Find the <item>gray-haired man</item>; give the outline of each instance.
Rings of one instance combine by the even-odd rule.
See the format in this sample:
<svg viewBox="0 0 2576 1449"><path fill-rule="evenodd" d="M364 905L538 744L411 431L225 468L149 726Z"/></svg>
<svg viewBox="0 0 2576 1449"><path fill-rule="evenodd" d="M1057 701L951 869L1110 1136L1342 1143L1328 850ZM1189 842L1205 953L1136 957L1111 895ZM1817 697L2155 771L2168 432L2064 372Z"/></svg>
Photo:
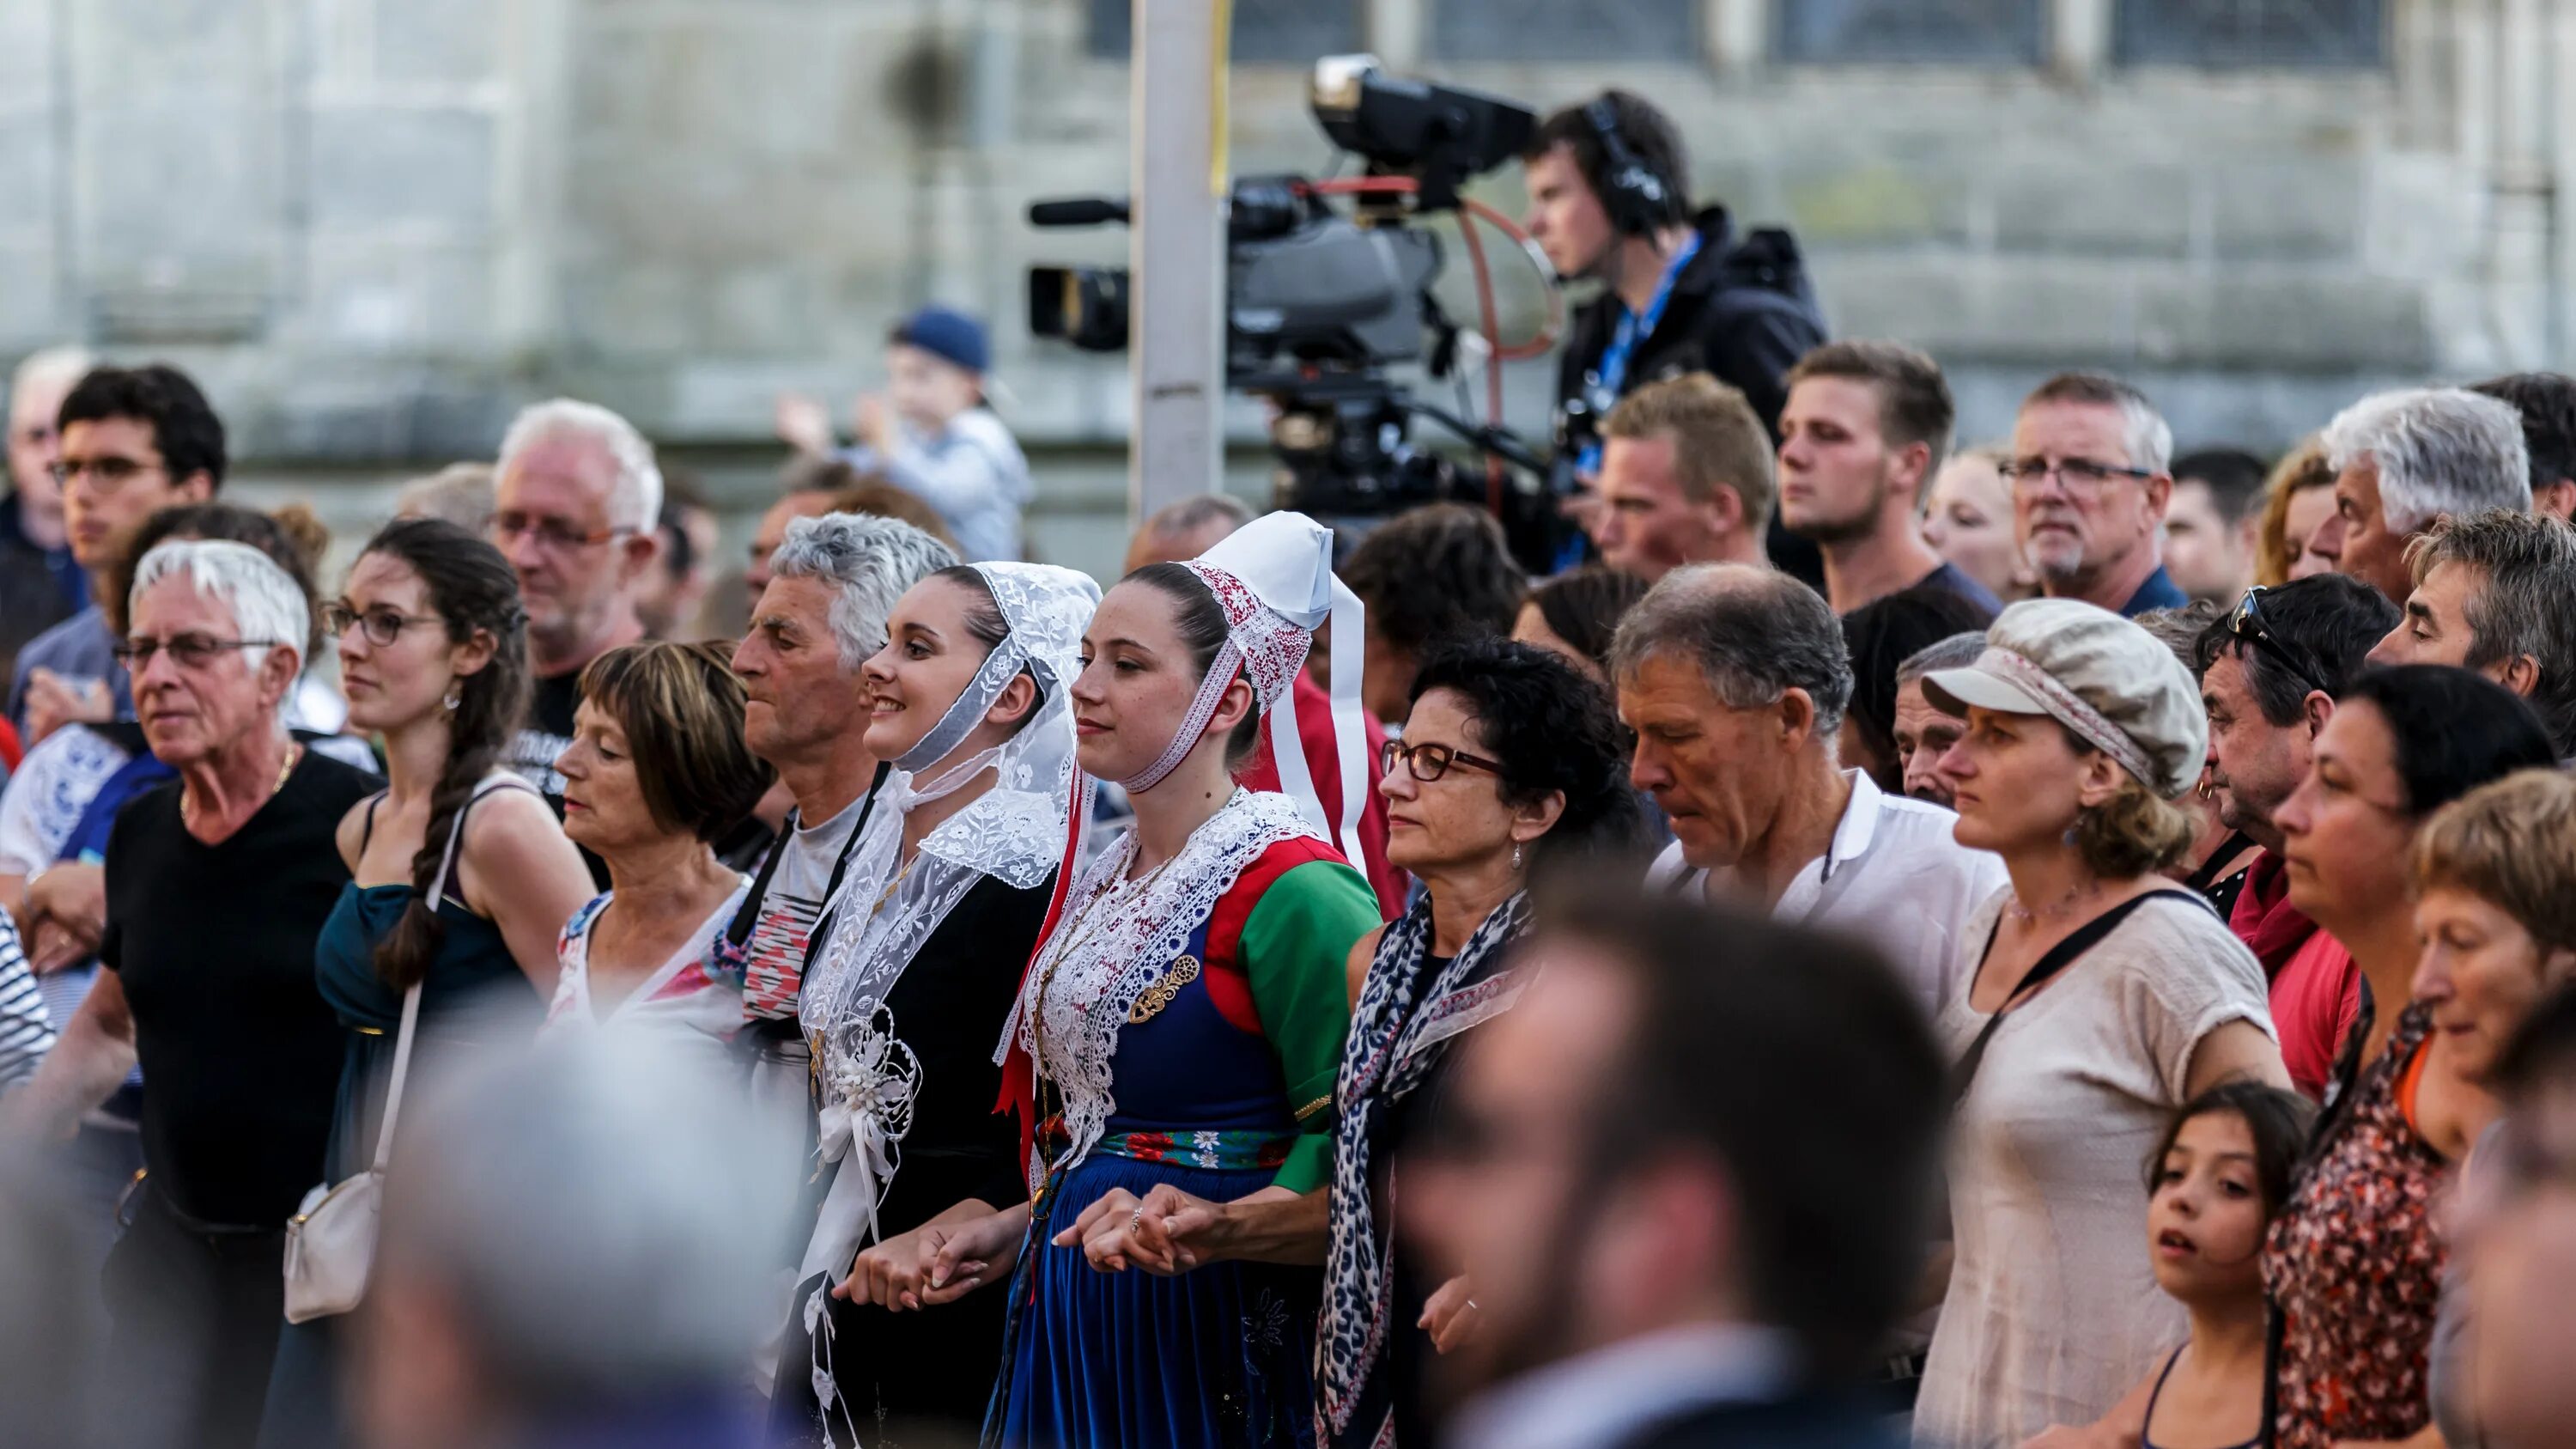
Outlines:
<svg viewBox="0 0 2576 1449"><path fill-rule="evenodd" d="M1955 844L1948 810L1880 792L1864 772L1837 768L1836 739L1854 682L1839 623L1820 596L1791 576L1750 565L1688 566L1665 576L1621 622L1610 656L1621 718L1637 733L1630 780L1667 812L1676 840L1651 868L1654 886L1767 909L1777 919L1846 928L1880 946L1928 1012L1967 917L2005 882L1999 859Z"/></svg>
<svg viewBox="0 0 2576 1449"><path fill-rule="evenodd" d="M655 526L664 489L651 446L631 423L602 406L556 398L524 408L505 433L497 461L494 506L486 532L517 573L526 614L532 687L526 727L513 742L503 762L539 788L561 813L562 780L551 763L571 742L581 671L599 655L645 637L636 607L659 549ZM593 863L604 889L605 872Z"/></svg>
<svg viewBox="0 0 2576 1449"><path fill-rule="evenodd" d="M805 1102L805 1048L797 1026L797 995L822 911L884 769L861 741L868 716L859 666L887 642L887 620L900 596L917 581L958 562L953 551L911 524L874 516L831 514L793 521L769 562L773 574L732 661L748 692L745 735L751 752L773 765L795 805L728 937L744 953L746 1033L766 1066L756 1074L755 1089L777 1088L800 1110Z"/></svg>
<svg viewBox="0 0 2576 1449"><path fill-rule="evenodd" d="M2335 561L2337 571L2363 580L2403 607L2414 585L2406 559L2409 544L2445 515L2459 516L2499 509L2528 513L2532 506L2527 447L2519 414L2504 401L2459 389L2413 389L2369 395L2333 418L2323 435L2330 465L2336 469L2336 509L2309 540L2309 550Z"/></svg>

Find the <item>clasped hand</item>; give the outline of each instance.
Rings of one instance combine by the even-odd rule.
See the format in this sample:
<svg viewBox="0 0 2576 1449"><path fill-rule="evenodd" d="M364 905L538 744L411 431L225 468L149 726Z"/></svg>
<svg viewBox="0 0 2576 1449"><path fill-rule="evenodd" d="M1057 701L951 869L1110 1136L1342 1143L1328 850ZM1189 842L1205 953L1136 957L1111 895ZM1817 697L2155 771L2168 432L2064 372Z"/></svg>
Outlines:
<svg viewBox="0 0 2576 1449"><path fill-rule="evenodd" d="M1056 1247L1080 1247L1091 1267L1107 1273L1135 1268L1161 1276L1176 1276L1214 1260L1223 1223L1224 1205L1199 1199L1165 1183L1154 1187L1141 1199L1123 1189L1113 1189L1087 1207L1072 1225L1053 1237Z"/></svg>
<svg viewBox="0 0 2576 1449"><path fill-rule="evenodd" d="M871 1246L859 1254L848 1276L832 1289L833 1296L856 1304L875 1304L892 1311L920 1310L953 1302L987 1283L1007 1279L1015 1264L1024 1227L1017 1215L1004 1211L953 1223L931 1223Z"/></svg>

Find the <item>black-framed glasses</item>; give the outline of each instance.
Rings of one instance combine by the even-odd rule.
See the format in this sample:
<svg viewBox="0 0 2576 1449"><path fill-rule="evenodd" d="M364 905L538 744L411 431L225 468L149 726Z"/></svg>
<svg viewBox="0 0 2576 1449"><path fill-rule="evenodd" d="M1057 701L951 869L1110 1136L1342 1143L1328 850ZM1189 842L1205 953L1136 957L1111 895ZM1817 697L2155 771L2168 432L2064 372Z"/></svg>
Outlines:
<svg viewBox="0 0 2576 1449"><path fill-rule="evenodd" d="M95 489L102 494L113 494L137 477L164 469L164 465L111 455L99 458L62 460L51 464L48 470L57 485L66 487L85 474L92 479Z"/></svg>
<svg viewBox="0 0 2576 1449"><path fill-rule="evenodd" d="M346 602L336 600L323 605L322 617L327 633L335 639L344 636L353 625L362 627L365 637L377 647L393 646L404 629L411 626L444 623L437 616L409 616L387 606L359 610Z"/></svg>
<svg viewBox="0 0 2576 1449"><path fill-rule="evenodd" d="M189 632L174 635L165 640L146 636L131 637L112 647L111 654L129 673L138 674L148 667L155 655L165 651L182 667L191 670L205 667L221 654L240 649L278 647L281 641L265 639L223 639L200 633Z"/></svg>
<svg viewBox="0 0 2576 1449"><path fill-rule="evenodd" d="M2052 460L2040 457L2007 458L1998 465L1998 472L2017 489L2038 482L2053 472L2070 490L2097 491L2114 478L2145 480L2156 476L2154 470L2112 464L2080 457Z"/></svg>
<svg viewBox="0 0 2576 1449"><path fill-rule="evenodd" d="M2267 586L2257 585L2247 589L2230 617L2229 626L2231 636L2257 648L2269 650L2286 667L2311 689L2332 694L2324 668L2310 650L2272 631L2262 617L2259 600L2268 590Z"/></svg>
<svg viewBox="0 0 2576 1449"><path fill-rule="evenodd" d="M559 518L531 514L517 510L495 512L489 522L489 528L496 541L509 542L524 536L532 536L542 545L556 552L570 552L604 543L615 538L640 532L633 527L613 527L586 532Z"/></svg>
<svg viewBox="0 0 2576 1449"><path fill-rule="evenodd" d="M1380 751L1380 773L1392 773L1400 759L1415 780L1426 783L1440 780L1454 764L1480 770L1500 777L1504 768L1498 763L1440 743L1428 742L1408 746L1397 740L1388 740L1382 744Z"/></svg>

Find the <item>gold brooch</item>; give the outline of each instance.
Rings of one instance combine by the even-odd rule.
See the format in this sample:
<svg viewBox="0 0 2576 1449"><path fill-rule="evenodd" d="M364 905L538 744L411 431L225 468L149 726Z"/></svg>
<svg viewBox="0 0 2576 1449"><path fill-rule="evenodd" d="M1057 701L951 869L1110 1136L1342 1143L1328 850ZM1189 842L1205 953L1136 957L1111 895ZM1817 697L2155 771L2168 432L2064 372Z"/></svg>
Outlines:
<svg viewBox="0 0 2576 1449"><path fill-rule="evenodd" d="M1193 957L1185 954L1175 959L1168 968L1145 987L1131 1007L1127 1019L1129 1024L1144 1024L1166 1009L1183 989L1201 975L1201 964Z"/></svg>

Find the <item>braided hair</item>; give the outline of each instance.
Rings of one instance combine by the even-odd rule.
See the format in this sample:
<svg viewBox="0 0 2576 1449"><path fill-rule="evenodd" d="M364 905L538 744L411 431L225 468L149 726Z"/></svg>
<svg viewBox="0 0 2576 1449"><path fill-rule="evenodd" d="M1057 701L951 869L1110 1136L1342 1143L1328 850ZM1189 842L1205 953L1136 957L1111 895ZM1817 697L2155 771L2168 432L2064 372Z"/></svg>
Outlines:
<svg viewBox="0 0 2576 1449"><path fill-rule="evenodd" d="M368 541L361 555L383 553L407 564L423 580L431 611L444 623L450 643L463 645L482 632L492 638L492 657L480 671L458 678L451 694L449 753L432 795L430 815L411 871L414 897L392 931L377 946L374 959L379 978L398 990L422 980L445 935L436 900L430 898L451 832L478 785L495 768L523 720L529 684L526 620L514 571L496 548L474 533L442 519L394 520Z"/></svg>

